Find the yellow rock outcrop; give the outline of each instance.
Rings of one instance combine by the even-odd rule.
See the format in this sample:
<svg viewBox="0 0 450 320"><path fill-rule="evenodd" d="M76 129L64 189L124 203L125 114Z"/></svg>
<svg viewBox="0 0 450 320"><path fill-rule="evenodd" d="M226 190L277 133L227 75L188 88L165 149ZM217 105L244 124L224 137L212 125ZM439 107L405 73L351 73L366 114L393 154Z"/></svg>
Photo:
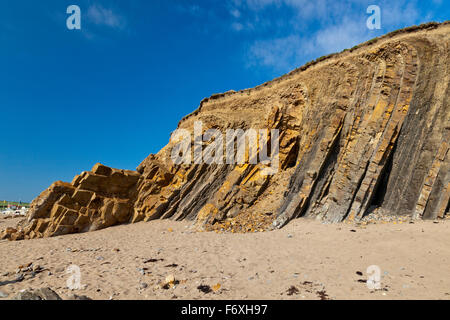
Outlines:
<svg viewBox="0 0 450 320"><path fill-rule="evenodd" d="M432 23L398 31L341 53L318 59L282 77L251 89L214 95L202 101L199 108L180 122L178 128L192 132L196 121L203 122L203 131L215 127L224 133L228 129L266 128L279 130L279 171L273 175L263 175L264 164L214 164L198 163L175 165L170 157L175 141L171 142L156 155L151 155L134 171L112 169L99 164L78 176L70 183L56 182L33 201L28 217L15 229L5 230L1 237L16 240L95 230L118 224L158 219L193 220L202 229L241 232L261 231L283 226L293 218L308 217L332 222L359 220L377 207L389 214L431 219L442 218L449 212L450 185L449 160L450 122L449 84L450 70L450 23Z"/></svg>

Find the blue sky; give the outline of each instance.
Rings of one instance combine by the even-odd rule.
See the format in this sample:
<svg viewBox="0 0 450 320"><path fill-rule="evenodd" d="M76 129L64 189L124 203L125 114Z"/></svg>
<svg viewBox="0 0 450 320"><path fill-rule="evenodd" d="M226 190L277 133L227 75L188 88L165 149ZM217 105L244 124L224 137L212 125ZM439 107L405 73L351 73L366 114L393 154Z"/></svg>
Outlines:
<svg viewBox="0 0 450 320"><path fill-rule="evenodd" d="M449 20L450 12L448 0L419 1L309 0L141 0L69 0L13 0L1 0L0 8L0 199L30 201L56 180L71 181L73 176L91 168L97 161L116 168L133 169L150 153L155 153L166 144L181 118L196 109L201 99L215 93L252 87L281 75L317 57L344 49L396 29L424 22ZM81 30L68 30L66 26L66 8L74 4L81 8ZM368 30L366 8L373 3L381 8L381 30Z"/></svg>

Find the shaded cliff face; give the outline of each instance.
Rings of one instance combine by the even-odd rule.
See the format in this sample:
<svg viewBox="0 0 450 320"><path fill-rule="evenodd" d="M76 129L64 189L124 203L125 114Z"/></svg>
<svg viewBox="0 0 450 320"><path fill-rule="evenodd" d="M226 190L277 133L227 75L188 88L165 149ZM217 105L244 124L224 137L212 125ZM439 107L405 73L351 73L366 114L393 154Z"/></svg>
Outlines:
<svg viewBox="0 0 450 320"><path fill-rule="evenodd" d="M450 163L449 158L450 124L449 82L450 72L450 23L432 24L395 33L359 47L305 66L287 75L253 89L216 95L202 101L200 108L180 121L179 128L194 132L194 122L202 121L203 129L216 128L224 132L228 129L266 128L279 130L279 170L273 175L263 175L263 164L174 164L170 155L177 141L172 141L156 155L151 155L134 171L118 170L99 165L75 178L72 183L57 182L33 201L28 217L17 228L4 231L2 237L14 240L95 230L116 224L169 218L179 220L186 219L195 221L200 228L244 232L260 231L281 227L293 218L308 217L333 222L361 219L376 207L391 215L407 215L413 218L441 219L448 213L450 193Z"/></svg>

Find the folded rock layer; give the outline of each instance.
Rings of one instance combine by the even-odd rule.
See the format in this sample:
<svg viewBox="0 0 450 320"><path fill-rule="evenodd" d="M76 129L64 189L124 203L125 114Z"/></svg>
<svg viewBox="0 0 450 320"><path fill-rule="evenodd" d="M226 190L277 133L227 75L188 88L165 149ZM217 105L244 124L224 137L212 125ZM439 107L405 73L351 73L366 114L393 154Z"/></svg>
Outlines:
<svg viewBox="0 0 450 320"><path fill-rule="evenodd" d="M361 219L376 207L392 215L407 215L415 218L437 219L448 215L450 192L449 154L450 120L449 86L450 52L449 47L450 27L449 22L442 24L432 23L395 32L343 52L316 60L282 77L252 89L215 95L202 101L199 108L180 122L178 128L194 132L194 123L201 120L204 130L215 128L225 133L227 129L279 129L279 170L273 175L263 175L264 165L247 163L242 165L198 163L175 165L171 159L171 153L176 142L172 141L157 154L148 156L135 171L117 170L98 164L89 172L83 172L70 183L56 182L33 201L28 216L17 228L5 230L1 237L13 240L60 235L95 230L119 224L157 219L194 220L200 228L240 232L260 231L281 227L294 218L309 217L332 222Z"/></svg>

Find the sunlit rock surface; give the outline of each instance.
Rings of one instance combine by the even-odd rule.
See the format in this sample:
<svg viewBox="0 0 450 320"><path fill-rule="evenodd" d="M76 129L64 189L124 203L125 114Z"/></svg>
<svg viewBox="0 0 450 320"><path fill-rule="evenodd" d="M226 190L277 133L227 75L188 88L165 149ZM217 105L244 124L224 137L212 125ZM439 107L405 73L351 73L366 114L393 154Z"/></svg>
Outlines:
<svg viewBox="0 0 450 320"><path fill-rule="evenodd" d="M207 164L175 165L170 157L174 142L170 143L158 153L145 159L135 171L112 169L99 164L89 172L83 172L70 183L56 182L34 200L27 217L18 227L4 232L2 237L14 240L51 236L95 230L119 224L158 219L193 220L199 228L239 232L261 231L281 227L294 218L307 217L332 222L360 219L376 208L393 215L405 215L420 219L443 218L449 211L450 185L449 161L450 119L449 86L450 52L449 47L450 23L436 24L432 23L395 32L341 53L319 59L272 81L251 89L214 95L202 101L199 108L180 122L178 127L193 131L194 121L202 121L204 130L215 127L225 133L226 129L272 128L280 131L280 166L276 175L262 175L262 164L227 165Z"/></svg>

